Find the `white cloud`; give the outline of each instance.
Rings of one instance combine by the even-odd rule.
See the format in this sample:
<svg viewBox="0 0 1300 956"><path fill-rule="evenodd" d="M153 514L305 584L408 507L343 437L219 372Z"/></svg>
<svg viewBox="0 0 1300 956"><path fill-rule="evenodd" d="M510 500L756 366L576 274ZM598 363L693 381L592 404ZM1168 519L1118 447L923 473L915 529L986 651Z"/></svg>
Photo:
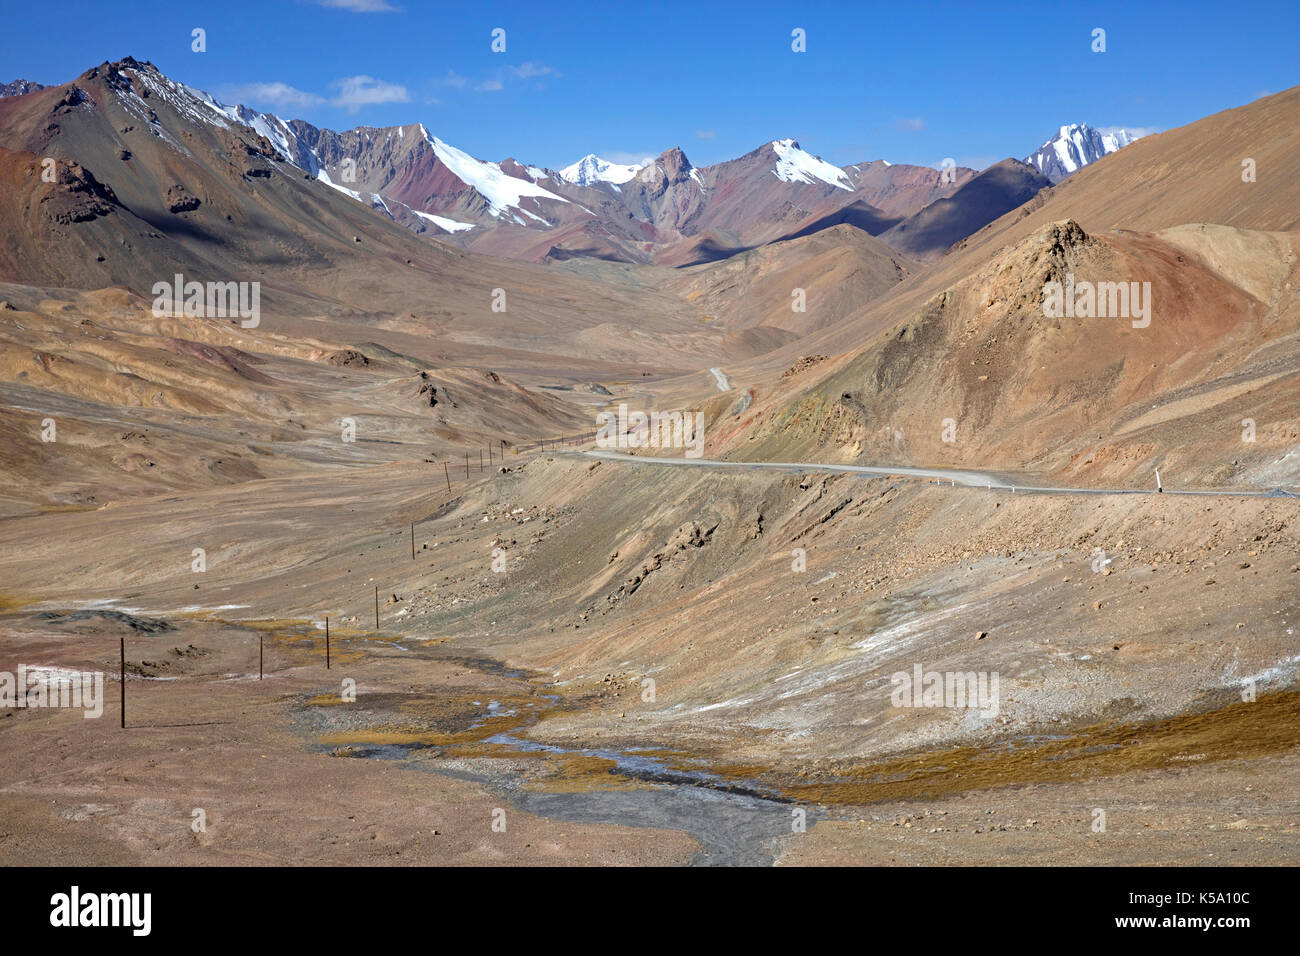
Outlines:
<svg viewBox="0 0 1300 956"><path fill-rule="evenodd" d="M545 77L559 78L563 75L551 67L539 61L527 61L516 66L508 65L502 70L497 71L494 75L475 84L474 89L481 92L494 92L504 90L507 81L521 80L522 81L535 80Z"/></svg>
<svg viewBox="0 0 1300 956"><path fill-rule="evenodd" d="M697 130L695 134L698 139L705 140L710 140L716 138L716 132L712 130Z"/></svg>
<svg viewBox="0 0 1300 956"><path fill-rule="evenodd" d="M609 151L598 154L603 158L610 162L620 165L633 165L646 166L654 162L654 156L641 152L615 151Z"/></svg>
<svg viewBox="0 0 1300 956"><path fill-rule="evenodd" d="M1160 132L1159 128L1153 127L1131 127L1108 126L1101 127L1097 130L1104 135L1114 133L1121 129L1125 130L1136 138L1140 138Z"/></svg>
<svg viewBox="0 0 1300 956"><path fill-rule="evenodd" d="M222 98L244 104L267 106L282 110L287 109L305 109L323 102L322 98L314 94L297 89L283 82L272 82L258 83L254 82L232 87L224 87L219 90Z"/></svg>
<svg viewBox="0 0 1300 956"><path fill-rule="evenodd" d="M957 169L967 168L977 171L981 171L1008 157L996 155L984 155L968 154L954 158ZM943 159L930 163L934 168L943 169Z"/></svg>
<svg viewBox="0 0 1300 956"><path fill-rule="evenodd" d="M510 66L506 69L516 77L522 79L527 79L545 76L554 76L559 77L561 74L545 64L538 61L529 61L516 66Z"/></svg>
<svg viewBox="0 0 1300 956"><path fill-rule="evenodd" d="M406 87L398 84L387 83L365 75L359 75L334 81L330 86L339 91L337 96L330 101L332 105L344 108L351 113L357 112L362 106L409 101L410 97Z"/></svg>
<svg viewBox="0 0 1300 956"><path fill-rule="evenodd" d="M385 0L315 0L319 5L324 7L347 10L353 12L373 13L378 12L397 12L400 8L391 5Z"/></svg>
<svg viewBox="0 0 1300 956"><path fill-rule="evenodd" d="M919 117L913 118L901 118L895 121L897 128L904 131L920 131L924 130L926 125L924 119Z"/></svg>

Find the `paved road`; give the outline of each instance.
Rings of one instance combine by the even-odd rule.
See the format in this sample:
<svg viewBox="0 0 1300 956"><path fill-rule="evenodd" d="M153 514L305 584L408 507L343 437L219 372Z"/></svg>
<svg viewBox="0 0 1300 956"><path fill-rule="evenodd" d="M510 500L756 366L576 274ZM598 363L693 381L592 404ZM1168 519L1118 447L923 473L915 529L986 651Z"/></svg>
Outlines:
<svg viewBox="0 0 1300 956"><path fill-rule="evenodd" d="M644 465L726 468L748 470L775 470L796 473L814 472L860 474L875 476L900 476L929 479L944 484L1012 493L1041 493L1078 495L1157 494L1156 489L1109 488L1085 488L1012 484L999 475L976 471L940 468L892 467L830 464L813 462L754 462L639 456L613 451L595 450L580 452L585 456L623 461ZM1300 494L1280 489L1256 490L1181 490L1164 488L1163 495L1193 495L1217 497L1269 497L1300 498Z"/></svg>

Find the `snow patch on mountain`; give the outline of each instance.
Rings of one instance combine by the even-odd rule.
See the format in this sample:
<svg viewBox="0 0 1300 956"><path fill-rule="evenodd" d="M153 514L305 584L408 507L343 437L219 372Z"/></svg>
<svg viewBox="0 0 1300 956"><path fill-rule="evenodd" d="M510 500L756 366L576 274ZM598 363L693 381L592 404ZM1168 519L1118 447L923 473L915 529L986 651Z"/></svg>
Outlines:
<svg viewBox="0 0 1300 956"><path fill-rule="evenodd" d="M469 223L464 223L448 218L412 209L411 210L415 215L433 223L445 231L452 233L469 230L475 228L475 224Z"/></svg>
<svg viewBox="0 0 1300 956"><path fill-rule="evenodd" d="M315 178L334 189L347 195L358 201L363 201L361 193L340 184L335 183L324 168L318 168Z"/></svg>
<svg viewBox="0 0 1300 956"><path fill-rule="evenodd" d="M777 157L777 162L774 173L782 182L812 184L817 180L836 187L851 191L852 187L844 171L802 150L793 138L771 142L771 146Z"/></svg>
<svg viewBox="0 0 1300 956"><path fill-rule="evenodd" d="M526 209L520 207L518 211L524 215L537 222L542 224L546 228L552 228L552 224L545 219L530 212Z"/></svg>
<svg viewBox="0 0 1300 956"><path fill-rule="evenodd" d="M244 106L223 103L207 92L172 80L146 63L131 67L132 75L148 87L147 94L162 99L189 120L217 127L246 126L267 139L280 160L300 168L321 182L357 201L382 211L392 218L392 213L383 197L375 193L364 193L335 182L325 169L316 152L301 142L289 126L273 114L257 112ZM419 133L432 147L438 160L467 185L478 191L488 203L494 216L502 217L509 206L518 209L522 198L546 199L568 203L565 199L533 183L507 175L498 164L480 161L430 135L422 124L417 124ZM475 228L472 224L413 210L418 215L452 233ZM126 105L147 121L149 114L148 103L132 89L121 94ZM165 130L157 127L164 139L180 151L189 152ZM385 130L385 139L404 138L405 129ZM528 173L538 179L549 177L548 171L528 166ZM529 218L549 228L551 224L533 213L520 209ZM357 132L367 141L380 131L362 129Z"/></svg>
<svg viewBox="0 0 1300 956"><path fill-rule="evenodd" d="M593 154L589 154L577 162L559 171L559 176L564 180L575 185L588 186L601 182L617 185L621 185L632 179L644 166L637 164L615 164Z"/></svg>
<svg viewBox="0 0 1300 956"><path fill-rule="evenodd" d="M317 180L357 201L367 205L376 210L380 210L390 218L396 221L396 219L384 198L379 193L365 193L355 190L334 182L324 168L318 168L315 176Z"/></svg>
<svg viewBox="0 0 1300 956"><path fill-rule="evenodd" d="M242 105L231 106L223 104L206 92L182 84L178 84L182 90L205 105L213 112L233 122L249 126L260 135L265 136L283 160L293 162L296 137L280 119L272 114L267 114L254 111Z"/></svg>
<svg viewBox="0 0 1300 956"><path fill-rule="evenodd" d="M510 207L518 209L523 198L546 199L564 203L569 201L529 181L510 176L501 170L498 164L479 160L429 134L421 124L420 130L433 148L436 156L457 178L477 191L488 203L494 216L502 217Z"/></svg>
<svg viewBox="0 0 1300 956"><path fill-rule="evenodd" d="M144 94L164 101L189 121L219 128L228 128L238 125L246 126L267 139L280 160L298 166L314 176L319 171L319 163L314 151L303 148L290 128L274 114L257 112L242 105L224 104L207 92L170 79L151 65L138 63L127 67L131 78L144 86ZM132 88L118 93L123 104L152 124L165 141L184 154L189 155L188 149L152 118L149 104Z"/></svg>

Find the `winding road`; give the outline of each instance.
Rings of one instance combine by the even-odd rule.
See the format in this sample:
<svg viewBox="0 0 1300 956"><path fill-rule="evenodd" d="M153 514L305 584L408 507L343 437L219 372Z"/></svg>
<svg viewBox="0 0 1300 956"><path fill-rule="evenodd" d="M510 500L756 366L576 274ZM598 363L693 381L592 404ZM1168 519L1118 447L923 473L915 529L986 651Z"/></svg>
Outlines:
<svg viewBox="0 0 1300 956"><path fill-rule="evenodd" d="M1159 493L1154 486L1148 489L1120 488L1089 488L1011 484L1002 477L994 474L969 470L891 466L840 465L815 462L753 462L690 458L639 456L613 451L595 450L576 453L586 456L648 465L784 471L791 473L819 472L838 474L858 474L874 476L900 476L937 481L957 487L982 488L986 490L1014 493L1088 495L1149 494L1224 497L1300 498L1300 494L1278 488L1266 490L1181 490L1166 488Z"/></svg>

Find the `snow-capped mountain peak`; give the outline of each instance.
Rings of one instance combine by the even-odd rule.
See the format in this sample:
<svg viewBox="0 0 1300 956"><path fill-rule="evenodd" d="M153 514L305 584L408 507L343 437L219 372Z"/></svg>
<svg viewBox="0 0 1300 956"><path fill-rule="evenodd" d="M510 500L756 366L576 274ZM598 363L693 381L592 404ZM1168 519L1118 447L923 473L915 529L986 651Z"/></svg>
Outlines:
<svg viewBox="0 0 1300 956"><path fill-rule="evenodd" d="M24 95L30 92L39 91L46 87L42 84L19 78L9 83L0 83L0 97Z"/></svg>
<svg viewBox="0 0 1300 956"><path fill-rule="evenodd" d="M142 94L163 99L189 120L219 126L244 125L266 138L279 159L298 167L325 184L392 217L393 213L382 195L369 189L350 188L332 177L317 149L322 131L300 121L288 124L273 114L257 112L242 105L227 105L204 91L169 79L151 65L124 59L123 64L142 85ZM411 129L431 150L435 159L465 185L478 193L485 200L489 216L525 224L520 215L547 226L546 220L521 205L525 199L570 204L568 200L527 179L510 175L497 163L481 161L435 137L420 123L413 127L359 128L352 132L364 143L358 146L363 153L372 147L382 149L395 138L402 140ZM474 227L451 217L436 215L425 209L417 209L390 196L425 221L432 222L445 232L455 232ZM117 87L125 105L146 120L149 116L148 104L129 82ZM179 150L185 152L183 143L160 128L158 133ZM543 174L543 170L530 168L530 175ZM337 165L337 153L330 162ZM307 132L308 141L298 134Z"/></svg>
<svg viewBox="0 0 1300 956"><path fill-rule="evenodd" d="M632 179L643 166L639 164L615 164L593 154L589 154L575 163L559 171L559 175L563 180L576 185L587 186L602 182L620 185Z"/></svg>
<svg viewBox="0 0 1300 956"><path fill-rule="evenodd" d="M817 157L802 150L797 142L792 139L772 141L770 145L777 157L777 162L773 173L783 182L794 182L808 184L818 181L840 188L851 191L852 185L843 170Z"/></svg>
<svg viewBox="0 0 1300 956"><path fill-rule="evenodd" d="M1142 134L1129 129L1117 128L1098 130L1084 124L1071 124L1060 127L1057 135L1043 144L1035 153L1025 159L1026 163L1034 166L1054 184L1089 164L1136 141Z"/></svg>

